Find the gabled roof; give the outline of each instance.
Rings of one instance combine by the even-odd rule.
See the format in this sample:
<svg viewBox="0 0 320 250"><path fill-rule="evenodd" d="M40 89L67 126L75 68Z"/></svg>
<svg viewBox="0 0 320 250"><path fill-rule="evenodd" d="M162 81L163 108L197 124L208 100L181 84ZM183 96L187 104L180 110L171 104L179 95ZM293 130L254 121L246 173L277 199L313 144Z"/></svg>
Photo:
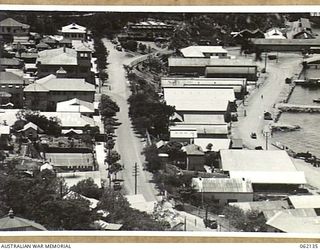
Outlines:
<svg viewBox="0 0 320 250"><path fill-rule="evenodd" d="M204 53L212 53L227 54L227 50L226 50L221 46L191 46L181 49L180 50L184 57L197 57L205 57Z"/></svg>
<svg viewBox="0 0 320 250"><path fill-rule="evenodd" d="M253 191L251 182L247 180L238 179L222 178L192 178L192 186L200 192L207 192L212 193L210 192L223 193L252 193Z"/></svg>
<svg viewBox="0 0 320 250"><path fill-rule="evenodd" d="M115 231L120 230L120 228L124 225L120 224L111 223L101 220L96 220L95 222L94 220L94 225L95 225L103 230L111 231Z"/></svg>
<svg viewBox="0 0 320 250"><path fill-rule="evenodd" d="M18 76L15 74L11 72L1 72L0 70L0 84L8 84L23 85L23 78Z"/></svg>
<svg viewBox="0 0 320 250"><path fill-rule="evenodd" d="M203 151L208 151L208 149L206 149L207 145L211 143L212 145L212 149L211 151L217 152L223 149L229 149L230 147L231 139L209 138L195 138L193 143L201 147Z"/></svg>
<svg viewBox="0 0 320 250"><path fill-rule="evenodd" d="M61 122L61 126L67 128L82 128L87 124L91 126L97 126L97 125L93 119L84 115L80 115L82 114L78 112L71 113L61 112L41 112L41 115L43 115L47 117L48 118L53 117L57 117Z"/></svg>
<svg viewBox="0 0 320 250"><path fill-rule="evenodd" d="M78 25L79 24L73 23L62 27L62 33L86 33L86 27Z"/></svg>
<svg viewBox="0 0 320 250"><path fill-rule="evenodd" d="M263 211L276 210L289 209L290 207L287 201L283 200L278 200L274 201L265 201L245 202L239 202L229 203L229 205L238 207L239 208L245 211L252 210L257 210L263 212Z"/></svg>
<svg viewBox="0 0 320 250"><path fill-rule="evenodd" d="M25 87L24 92L39 92L60 91L74 91L91 92L95 92L95 86L91 84L86 82L85 79L71 78L58 78L54 75L50 75L45 77L36 81L36 82Z"/></svg>
<svg viewBox="0 0 320 250"><path fill-rule="evenodd" d="M279 230L283 232L290 233L320 233L320 216L310 217L297 217L287 213L283 211L280 211L267 221L266 224Z"/></svg>
<svg viewBox="0 0 320 250"><path fill-rule="evenodd" d="M278 210L280 209L272 210L267 210L263 211L263 213L266 219L267 220L271 219L274 215L281 211L292 215L298 217L313 217L318 216L313 208L304 208L302 209L284 209Z"/></svg>
<svg viewBox="0 0 320 250"><path fill-rule="evenodd" d="M43 132L43 130L35 124L31 122L28 123L23 127L24 128L19 131L25 131L30 128L31 128L37 131L42 132Z"/></svg>
<svg viewBox="0 0 320 250"><path fill-rule="evenodd" d="M305 195L301 196L296 195L292 196L289 196L288 198L290 202L293 206L295 208L320 208L320 195Z"/></svg>
<svg viewBox="0 0 320 250"><path fill-rule="evenodd" d="M4 230L17 231L24 230L22 229L27 228L29 232L31 230L38 231L46 231L46 228L39 224L33 221L19 217L15 216L9 214L9 215L6 216L0 219L0 230Z"/></svg>
<svg viewBox="0 0 320 250"><path fill-rule="evenodd" d="M173 131L187 131L196 132L195 135L196 137L196 134L205 134L226 135L229 133L228 126L227 124L217 125L213 125L193 124L188 124L182 123L175 126L170 126L170 132Z"/></svg>
<svg viewBox="0 0 320 250"><path fill-rule="evenodd" d="M94 113L94 107L93 103L88 102L80 100L76 98L70 100L62 102L58 102L57 105L56 111L59 112L71 112L90 113Z"/></svg>
<svg viewBox="0 0 320 250"><path fill-rule="evenodd" d="M76 50L68 48L58 48L56 49L51 49L42 51L38 53L37 63L38 62L42 64L55 65L77 65L78 63L77 58L77 54Z"/></svg>
<svg viewBox="0 0 320 250"><path fill-rule="evenodd" d="M24 24L17 21L12 18L7 18L1 21L0 22L0 27L20 27L25 28L25 29L30 27L30 25Z"/></svg>
<svg viewBox="0 0 320 250"><path fill-rule="evenodd" d="M40 43L36 45L36 48L43 48L47 49L51 47L46 43L42 41Z"/></svg>
<svg viewBox="0 0 320 250"><path fill-rule="evenodd" d="M5 66L21 66L22 64L22 63L19 59L15 58L0 58L0 65Z"/></svg>

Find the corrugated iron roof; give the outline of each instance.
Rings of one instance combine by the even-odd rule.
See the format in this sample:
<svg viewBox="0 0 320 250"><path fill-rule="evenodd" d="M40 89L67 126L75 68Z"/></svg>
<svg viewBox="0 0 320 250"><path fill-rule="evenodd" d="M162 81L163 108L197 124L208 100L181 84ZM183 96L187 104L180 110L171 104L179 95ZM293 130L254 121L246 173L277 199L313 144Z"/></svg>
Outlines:
<svg viewBox="0 0 320 250"><path fill-rule="evenodd" d="M320 208L320 195L305 195L297 196L299 195L296 195L292 196L288 196L289 200L295 209L296 208Z"/></svg>
<svg viewBox="0 0 320 250"><path fill-rule="evenodd" d="M278 200L274 201L265 201L245 202L239 202L229 203L229 205L238 207L245 211L251 210L255 210L263 212L264 211L272 210L276 210L289 209L290 207L287 201L283 200Z"/></svg>

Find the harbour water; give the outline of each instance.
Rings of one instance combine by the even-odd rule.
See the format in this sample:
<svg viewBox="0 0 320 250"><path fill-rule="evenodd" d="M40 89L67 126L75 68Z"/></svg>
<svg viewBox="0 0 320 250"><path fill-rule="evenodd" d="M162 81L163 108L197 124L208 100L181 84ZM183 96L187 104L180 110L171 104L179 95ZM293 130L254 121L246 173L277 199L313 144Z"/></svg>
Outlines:
<svg viewBox="0 0 320 250"><path fill-rule="evenodd" d="M289 132L277 132L273 133L272 142L280 142L296 152L304 152L308 151L320 158L320 113L295 113L283 112L280 117L279 122L294 125L298 125L302 128L300 130ZM320 98L320 88L309 88L298 86L296 86L290 98L288 103L296 104L315 105L320 105L320 103L313 102L313 98L314 99Z"/></svg>

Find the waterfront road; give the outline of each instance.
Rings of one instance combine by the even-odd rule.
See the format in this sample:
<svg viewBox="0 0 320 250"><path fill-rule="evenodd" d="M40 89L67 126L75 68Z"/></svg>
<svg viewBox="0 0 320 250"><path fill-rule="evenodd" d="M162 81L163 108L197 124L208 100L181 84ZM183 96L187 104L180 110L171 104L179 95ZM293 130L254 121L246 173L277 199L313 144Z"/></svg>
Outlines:
<svg viewBox="0 0 320 250"><path fill-rule="evenodd" d="M108 85L102 88L102 92L110 96L120 107L120 112L118 112L116 117L121 124L116 131L116 141L115 148L121 156L121 164L124 164L124 170L119 173L117 176L125 180L123 185L126 191L126 194L131 195L135 193L134 166L136 162L138 166L137 193L143 195L147 201L156 201L158 192L152 180L152 174L146 171L143 171L143 165L145 161L144 157L141 153L143 149L143 145L140 138L134 131L132 127L131 121L128 115L128 105L127 100L131 93L129 87L126 77L126 73L122 65L128 63L136 58L125 52L116 50L110 40L102 39L103 42L109 53L107 60L108 64L107 68L109 77L108 81Z"/></svg>

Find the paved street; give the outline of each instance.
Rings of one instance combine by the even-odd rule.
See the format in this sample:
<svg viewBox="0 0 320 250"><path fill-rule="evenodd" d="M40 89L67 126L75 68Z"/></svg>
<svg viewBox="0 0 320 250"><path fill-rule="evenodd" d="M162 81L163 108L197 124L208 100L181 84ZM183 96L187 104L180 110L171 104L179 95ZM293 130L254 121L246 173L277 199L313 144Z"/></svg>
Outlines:
<svg viewBox="0 0 320 250"><path fill-rule="evenodd" d="M135 58L124 52L120 52L115 49L113 44L108 39L103 39L103 42L109 52L108 61L108 71L109 77L108 82L108 86L102 88L102 92L109 95L119 105L120 109L116 117L121 124L116 131L116 142L115 149L121 154L121 164L124 164L125 169L118 174L118 177L124 179L124 186L126 190L126 194L134 194L134 183L133 168L135 163L137 163L139 168L138 175L138 193L143 194L147 201L155 201L157 192L154 184L149 181L152 180L152 175L148 172L142 170L142 166L145 160L143 155L141 155L143 147L139 137L134 133L130 119L128 115L128 105L127 100L130 95L130 90L125 75L125 71L123 67L123 63L128 63Z"/></svg>

